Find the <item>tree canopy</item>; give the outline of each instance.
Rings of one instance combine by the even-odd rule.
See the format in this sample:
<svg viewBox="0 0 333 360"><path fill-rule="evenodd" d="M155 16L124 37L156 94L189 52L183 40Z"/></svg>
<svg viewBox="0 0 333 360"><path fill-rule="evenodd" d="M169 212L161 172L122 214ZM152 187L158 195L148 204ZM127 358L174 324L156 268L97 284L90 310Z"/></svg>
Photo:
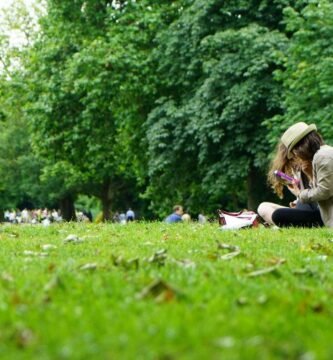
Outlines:
<svg viewBox="0 0 333 360"><path fill-rule="evenodd" d="M219 207L235 210L244 207L255 209L259 202L273 197L265 183L265 175L271 153L283 129L297 121L315 122L328 142L333 138L330 117L332 94L331 74L332 62L333 6L329 0L305 1L267 0L165 0L161 1L47 0L43 10L38 13L38 24L33 25L22 2L16 9L23 14L19 23L15 23L16 14L7 17L7 28L22 28L28 39L21 49L11 49L6 33L0 38L0 124L1 128L0 167L1 180L0 193L2 208L19 206L28 201L32 206L62 204L68 220L73 218L73 202L80 193L100 198L105 220L110 219L111 212L133 205L146 217L161 217L167 214L175 203L181 203L194 214L201 212L212 213Z"/></svg>

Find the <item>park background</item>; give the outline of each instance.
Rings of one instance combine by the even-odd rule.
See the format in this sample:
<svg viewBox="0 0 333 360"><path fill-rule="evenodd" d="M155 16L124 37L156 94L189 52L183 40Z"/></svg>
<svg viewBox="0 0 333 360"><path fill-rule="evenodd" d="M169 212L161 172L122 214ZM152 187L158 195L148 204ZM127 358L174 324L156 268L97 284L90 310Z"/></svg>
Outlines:
<svg viewBox="0 0 333 360"><path fill-rule="evenodd" d="M176 203L182 203L190 214L215 214L217 207L235 211L245 207L255 209L262 200L276 200L266 184L266 174L271 155L282 132L290 125L298 121L315 123L326 141L332 144L333 68L333 3L327 0L174 0L109 1L105 0L53 0L28 2L17 0L9 7L1 9L0 64L0 210L12 208L60 208L66 221L75 218L74 206L101 208L105 220L110 219L112 212L132 206L144 219L163 218Z"/></svg>
<svg viewBox="0 0 333 360"><path fill-rule="evenodd" d="M333 134L331 115L333 92L333 5L330 1L248 0L105 1L60 0L38 1L0 0L0 209L21 208L60 207L66 220L74 220L74 207L101 207L106 221L114 211L131 207L144 219L162 219L175 203L182 203L190 213L214 214L219 207L231 210L247 207L255 209L258 203L274 196L266 185L265 173L279 136L290 125L297 121L315 122L327 142L332 144ZM333 238L331 229L279 229L260 227L235 231L220 231L217 222L171 224L139 221L126 224L63 222L42 226L0 224L0 359L108 359L176 360L181 359L286 359L311 360L332 359L333 277Z"/></svg>

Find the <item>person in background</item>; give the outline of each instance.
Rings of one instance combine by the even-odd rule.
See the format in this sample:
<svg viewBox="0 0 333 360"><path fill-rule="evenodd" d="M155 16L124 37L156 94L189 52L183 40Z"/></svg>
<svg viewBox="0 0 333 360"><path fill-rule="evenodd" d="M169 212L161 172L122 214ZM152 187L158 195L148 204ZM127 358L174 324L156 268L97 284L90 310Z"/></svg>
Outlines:
<svg viewBox="0 0 333 360"><path fill-rule="evenodd" d="M124 224L128 223L126 221L126 215L125 213L121 213L119 216L119 220L120 224L124 225Z"/></svg>
<svg viewBox="0 0 333 360"><path fill-rule="evenodd" d="M127 222L131 222L134 221L135 217L135 215L134 211L130 208L129 208L126 213L126 218Z"/></svg>
<svg viewBox="0 0 333 360"><path fill-rule="evenodd" d="M112 217L112 221L116 223L120 222L119 213L117 210L113 215Z"/></svg>
<svg viewBox="0 0 333 360"><path fill-rule="evenodd" d="M93 216L91 210L85 210L85 209L82 211L84 216L88 219L89 222L93 222Z"/></svg>
<svg viewBox="0 0 333 360"><path fill-rule="evenodd" d="M29 211L25 208L26 209L22 210L21 214L22 222L24 223L28 223L30 222L30 218Z"/></svg>
<svg viewBox="0 0 333 360"><path fill-rule="evenodd" d="M198 216L198 222L201 224L205 224L207 221L206 217L201 212Z"/></svg>
<svg viewBox="0 0 333 360"><path fill-rule="evenodd" d="M184 213L182 216L182 221L187 223L191 222L191 217L188 213Z"/></svg>
<svg viewBox="0 0 333 360"><path fill-rule="evenodd" d="M173 208L173 213L168 216L165 220L166 223L173 223L182 222L183 208L181 205L175 205Z"/></svg>
<svg viewBox="0 0 333 360"><path fill-rule="evenodd" d="M5 222L10 222L10 218L11 214L9 210L6 210L4 213L4 218Z"/></svg>

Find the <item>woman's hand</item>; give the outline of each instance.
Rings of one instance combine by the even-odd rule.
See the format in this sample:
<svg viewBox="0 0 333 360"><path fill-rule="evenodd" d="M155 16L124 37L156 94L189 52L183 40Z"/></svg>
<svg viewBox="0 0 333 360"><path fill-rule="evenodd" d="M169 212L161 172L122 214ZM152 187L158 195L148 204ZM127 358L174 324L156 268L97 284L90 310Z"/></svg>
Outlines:
<svg viewBox="0 0 333 360"><path fill-rule="evenodd" d="M298 184L294 183L292 184L288 184L287 186L290 191L297 197L298 197L300 193L300 188L299 190Z"/></svg>
<svg viewBox="0 0 333 360"><path fill-rule="evenodd" d="M290 201L289 206L291 208L296 208L297 202L297 200L295 200L291 202Z"/></svg>

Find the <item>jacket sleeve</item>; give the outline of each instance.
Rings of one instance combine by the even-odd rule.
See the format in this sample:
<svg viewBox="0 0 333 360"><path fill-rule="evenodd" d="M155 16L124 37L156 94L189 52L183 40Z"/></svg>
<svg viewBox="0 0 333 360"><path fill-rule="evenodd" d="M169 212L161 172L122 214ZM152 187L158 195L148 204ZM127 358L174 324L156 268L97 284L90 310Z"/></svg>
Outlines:
<svg viewBox="0 0 333 360"><path fill-rule="evenodd" d="M304 203L315 202L326 200L333 196L333 158L325 158L321 157L315 165L315 168L317 183L315 187L301 191L299 197L300 201Z"/></svg>

